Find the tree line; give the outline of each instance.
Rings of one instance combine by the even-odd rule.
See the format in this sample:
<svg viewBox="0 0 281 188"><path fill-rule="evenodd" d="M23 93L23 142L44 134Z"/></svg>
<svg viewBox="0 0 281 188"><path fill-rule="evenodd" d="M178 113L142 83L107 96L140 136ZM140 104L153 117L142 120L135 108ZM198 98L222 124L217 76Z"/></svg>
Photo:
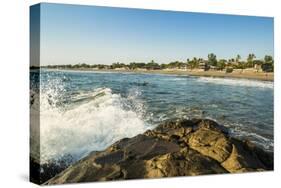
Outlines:
<svg viewBox="0 0 281 188"><path fill-rule="evenodd" d="M249 68L260 67L263 71L268 72L273 72L274 68L274 61L272 56L267 55L262 59L257 59L254 53L249 54L246 60L242 61L239 53L235 58L227 59L218 59L214 53L209 53L207 59L199 58L195 57L191 59L187 59L185 62L181 61L175 61L165 64L160 64L152 60L146 63L144 62L132 62L128 64L117 62L110 65L98 64L94 64L92 65L84 63L81 63L73 65L70 64L66 65L48 65L43 67L49 68L68 69L89 69L93 68L98 69L128 69L132 70L141 69L153 70L170 69L195 69L202 68L206 70L212 69L219 70L223 70L228 68L235 69L244 69Z"/></svg>

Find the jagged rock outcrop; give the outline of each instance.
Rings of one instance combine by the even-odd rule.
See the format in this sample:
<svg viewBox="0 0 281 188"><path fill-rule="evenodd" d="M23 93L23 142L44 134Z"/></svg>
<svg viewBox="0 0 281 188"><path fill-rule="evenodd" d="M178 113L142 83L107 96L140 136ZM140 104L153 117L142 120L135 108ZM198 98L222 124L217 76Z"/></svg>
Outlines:
<svg viewBox="0 0 281 188"><path fill-rule="evenodd" d="M46 184L56 184L82 182L100 181L130 179L167 177L196 175L213 174L273 170L273 154L265 151L259 148L247 141L241 141L229 136L226 128L211 120L193 119L195 120L172 120L164 122L154 129L145 132L132 138L125 138L115 143L103 151L94 153L89 155L68 168L45 183Z"/></svg>

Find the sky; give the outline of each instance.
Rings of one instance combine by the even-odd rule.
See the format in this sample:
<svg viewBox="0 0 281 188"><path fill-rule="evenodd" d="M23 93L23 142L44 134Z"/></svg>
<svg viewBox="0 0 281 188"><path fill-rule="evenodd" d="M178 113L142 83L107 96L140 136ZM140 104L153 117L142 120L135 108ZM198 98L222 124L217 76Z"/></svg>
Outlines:
<svg viewBox="0 0 281 188"><path fill-rule="evenodd" d="M111 64L115 62L129 63L132 62L148 62L152 60L158 63L168 63L172 61L186 61L186 59L196 57L207 58L208 53L214 53L219 59L223 58L226 59L235 58L239 53L244 60L249 53L254 53L258 58L262 58L266 55L273 55L274 51L273 26L273 18L267 17L240 16L169 11L120 8L74 5L52 4L44 3L40 7L40 59L41 65L60 64L75 64L79 63L96 64Z"/></svg>

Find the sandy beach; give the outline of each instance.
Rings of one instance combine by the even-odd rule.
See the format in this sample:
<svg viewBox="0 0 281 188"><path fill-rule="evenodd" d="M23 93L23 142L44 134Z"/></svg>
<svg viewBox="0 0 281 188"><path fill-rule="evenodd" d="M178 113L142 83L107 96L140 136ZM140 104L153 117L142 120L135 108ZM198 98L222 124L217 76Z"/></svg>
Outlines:
<svg viewBox="0 0 281 188"><path fill-rule="evenodd" d="M227 73L224 71L217 71L211 70L207 71L189 70L175 70L177 69L171 70L129 70L103 69L68 69L66 70L79 71L92 71L113 72L122 72L137 73L158 74L165 74L176 75L197 76L212 77L231 78L235 78L250 79L266 81L274 81L274 74L273 72L267 73L263 72L243 71L234 71L231 73Z"/></svg>
<svg viewBox="0 0 281 188"><path fill-rule="evenodd" d="M274 79L274 73L255 72L237 72L227 73L224 71L189 71L191 70L185 71L181 71L177 70L169 71L161 70L159 71L145 71L148 72L154 73L153 72L165 74L185 75L196 76L216 77L222 77L237 78L252 79L268 81L273 81Z"/></svg>

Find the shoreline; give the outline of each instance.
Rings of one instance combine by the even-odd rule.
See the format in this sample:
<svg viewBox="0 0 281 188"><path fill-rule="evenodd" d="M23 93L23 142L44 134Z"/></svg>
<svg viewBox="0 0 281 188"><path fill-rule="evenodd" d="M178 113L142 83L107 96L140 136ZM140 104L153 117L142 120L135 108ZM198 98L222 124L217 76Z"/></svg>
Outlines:
<svg viewBox="0 0 281 188"><path fill-rule="evenodd" d="M44 68L42 69L56 70L77 71L99 72L103 72L124 73L129 73L150 74L165 74L169 75L188 76L205 77L226 78L248 79L254 80L265 81L274 81L274 73L272 72L268 73L262 72L238 72L226 73L223 71L207 71L187 70L123 70L103 69L60 69Z"/></svg>

